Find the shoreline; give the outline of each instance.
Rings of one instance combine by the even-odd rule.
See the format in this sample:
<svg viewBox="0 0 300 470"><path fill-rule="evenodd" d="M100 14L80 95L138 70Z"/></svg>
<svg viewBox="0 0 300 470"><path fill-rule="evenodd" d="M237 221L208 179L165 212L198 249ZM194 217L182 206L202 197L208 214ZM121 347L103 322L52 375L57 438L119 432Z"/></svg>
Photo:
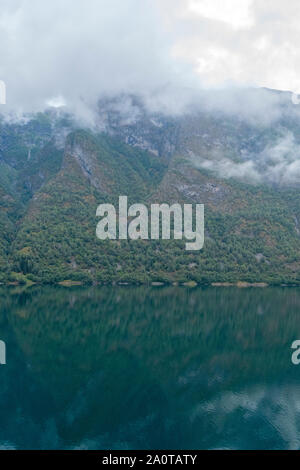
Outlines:
<svg viewBox="0 0 300 470"><path fill-rule="evenodd" d="M243 289L256 288L263 289L272 287L293 288L300 288L300 284L290 283L278 283L272 284L265 282L255 282L253 283L244 281L230 282L222 282L198 283L194 281L178 282L174 282L154 281L147 283L140 283L125 281L100 282L89 284L79 281L65 280L57 283L43 283L36 282L24 283L16 281L12 282L4 282L0 283L0 287L6 287L10 288L17 287L29 288L38 286L39 287L51 287L58 286L67 288L76 287L82 287L86 288L91 287L150 287L154 288L173 287L200 288L206 288L210 287L219 288L233 288Z"/></svg>

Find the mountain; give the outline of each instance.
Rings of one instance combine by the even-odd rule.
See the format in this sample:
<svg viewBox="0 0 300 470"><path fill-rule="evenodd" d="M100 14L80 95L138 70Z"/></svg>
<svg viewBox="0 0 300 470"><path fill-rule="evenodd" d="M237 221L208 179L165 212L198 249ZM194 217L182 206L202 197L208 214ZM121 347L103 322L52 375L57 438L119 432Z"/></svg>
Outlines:
<svg viewBox="0 0 300 470"><path fill-rule="evenodd" d="M183 283L240 283L300 284L300 117L296 106L289 102L286 94L280 94L279 113L271 117L269 108L260 115L223 111L218 108L199 107L177 117L148 110L138 98L125 96L99 102L97 130L89 130L79 126L73 118L65 114L46 111L17 122L0 119L0 282L55 283L67 281L82 283L146 283L150 282ZM185 251L185 241L163 241L101 241L96 238L96 209L99 204L107 202L117 205L119 195L127 195L130 203L203 203L205 207L205 244L203 250L196 252ZM266 90L264 96L273 97L277 92ZM261 98L255 94L248 103Z"/></svg>

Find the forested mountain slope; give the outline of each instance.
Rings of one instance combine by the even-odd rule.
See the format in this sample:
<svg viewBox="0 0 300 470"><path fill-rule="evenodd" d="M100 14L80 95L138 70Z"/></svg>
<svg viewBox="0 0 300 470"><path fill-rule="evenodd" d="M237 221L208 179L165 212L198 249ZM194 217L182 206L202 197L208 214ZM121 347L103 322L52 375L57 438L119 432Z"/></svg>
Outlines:
<svg viewBox="0 0 300 470"><path fill-rule="evenodd" d="M233 283L239 282L282 284L300 284L300 171L297 166L300 161L300 119L288 109L276 122L265 124L209 111L174 117L148 113L141 107L137 116L125 119L121 111L102 103L99 113L102 124L101 130L94 131L81 129L69 117L46 112L16 123L0 122L0 281L54 283L67 280L85 283L120 282L133 283L162 282ZM187 252L182 241L101 241L96 238L96 207L103 202L117 203L120 195L128 195L129 204L141 202L147 204L158 202L205 203L205 246L200 252Z"/></svg>

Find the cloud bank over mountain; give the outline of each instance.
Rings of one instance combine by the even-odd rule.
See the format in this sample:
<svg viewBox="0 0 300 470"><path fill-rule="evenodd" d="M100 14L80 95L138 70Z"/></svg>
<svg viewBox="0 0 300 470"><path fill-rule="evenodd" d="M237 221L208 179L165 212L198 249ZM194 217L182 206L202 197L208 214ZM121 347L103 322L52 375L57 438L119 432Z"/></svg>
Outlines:
<svg viewBox="0 0 300 470"><path fill-rule="evenodd" d="M88 119L98 97L107 94L131 93L147 95L161 89L168 95L171 88L187 86L191 75L190 67L171 57L172 39L166 30L158 3L148 0L76 0L54 0L50 2L35 0L2 0L0 18L0 75L7 85L7 106L24 110L39 109L47 104L55 106L65 104Z"/></svg>
<svg viewBox="0 0 300 470"><path fill-rule="evenodd" d="M111 103L112 111L122 115L121 125L132 124L142 116L143 108L152 113L163 113L172 117L195 111L245 122L250 126L262 127L275 126L288 115L289 119L300 118L300 106L293 104L290 93L271 92L263 87L300 92L300 58L297 50L300 38L299 24L300 6L298 0L290 0L285 4L280 0L116 0L44 0L0 0L0 78L7 83L7 104L0 109L7 116L43 110L47 107L66 110L74 114L83 125L100 127L105 120L105 103ZM287 184L300 182L299 143L287 126L281 135L257 154L243 155L240 161L231 160L226 154L217 160L198 156L195 164L224 178L234 178L255 182L267 181L272 183ZM134 102L133 96L139 97L142 108Z"/></svg>
<svg viewBox="0 0 300 470"><path fill-rule="evenodd" d="M207 158L195 155L191 155L191 160L196 167L207 170L222 179L229 179L231 178L250 183L255 184L267 183L281 186L292 185L300 185L300 145L295 138L294 134L289 131L285 131L281 137L277 137L272 143L268 143L262 151L256 154L250 153L245 155L238 161L225 156L215 159Z"/></svg>
<svg viewBox="0 0 300 470"><path fill-rule="evenodd" d="M105 95L132 93L142 95L151 106L172 113L178 113L195 100L195 93L204 88L239 86L262 86L299 92L300 59L298 54L300 7L298 0L289 0L288 5L279 0L227 0L223 2L219 0L61 0L44 1L36 0L1 0L0 17L0 78L7 82L7 108L22 111L41 109L47 105L58 107L64 104L88 121L93 119L93 112L98 98Z"/></svg>

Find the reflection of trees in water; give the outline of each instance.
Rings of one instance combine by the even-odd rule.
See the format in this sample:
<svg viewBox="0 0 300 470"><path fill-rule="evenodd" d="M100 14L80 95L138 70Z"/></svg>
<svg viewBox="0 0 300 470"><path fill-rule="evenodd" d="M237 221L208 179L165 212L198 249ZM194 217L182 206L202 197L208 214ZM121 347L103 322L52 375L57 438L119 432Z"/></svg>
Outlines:
<svg viewBox="0 0 300 470"><path fill-rule="evenodd" d="M276 382L285 378L291 380L296 371L290 364L290 345L300 329L298 314L300 303L300 292L296 289L204 289L188 290L177 288L152 289L143 287L119 288L104 287L86 289L36 288L16 294L2 290L0 319L7 318L11 330L15 336L17 344L30 366L24 381L32 384L33 396L39 397L40 409L35 414L37 419L54 419L59 438L66 444L85 440L91 443L98 435L98 445L111 446L112 441L118 446L163 447L178 448L206 441L207 425L212 436L212 430L204 412L199 419L192 420L193 413L201 404L213 401L220 394L261 383ZM25 386L22 406L29 400ZM222 407L215 412L221 417ZM47 397L47 412L43 398Z"/></svg>

